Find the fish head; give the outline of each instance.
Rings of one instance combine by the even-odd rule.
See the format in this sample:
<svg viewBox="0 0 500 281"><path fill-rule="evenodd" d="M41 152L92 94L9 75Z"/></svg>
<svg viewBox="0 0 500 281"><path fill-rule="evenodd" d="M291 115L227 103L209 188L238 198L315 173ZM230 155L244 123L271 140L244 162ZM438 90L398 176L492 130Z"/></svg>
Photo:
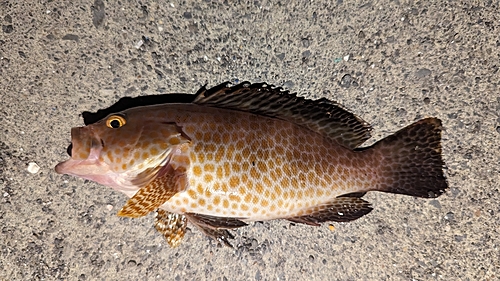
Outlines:
<svg viewBox="0 0 500 281"><path fill-rule="evenodd" d="M188 141L183 135L179 127L173 122L167 122L143 110L138 111L127 111L111 115L95 123L82 127L71 128L71 144L68 148L68 153L72 158L59 164L55 167L56 173L67 174L91 180L124 192L136 190L149 183L168 162L172 151L179 145Z"/></svg>

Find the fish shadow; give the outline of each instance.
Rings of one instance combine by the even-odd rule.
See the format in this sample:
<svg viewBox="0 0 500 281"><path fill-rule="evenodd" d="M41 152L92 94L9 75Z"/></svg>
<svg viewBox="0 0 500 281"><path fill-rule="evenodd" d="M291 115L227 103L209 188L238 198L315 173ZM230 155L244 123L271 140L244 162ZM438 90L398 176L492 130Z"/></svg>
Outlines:
<svg viewBox="0 0 500 281"><path fill-rule="evenodd" d="M100 109L96 112L92 112L86 111L82 112L82 116L84 120L85 125L89 125L97 122L110 114L120 112L132 108L144 106L163 104L170 103L192 103L197 95L191 94L172 93L172 94L151 95L135 97L124 97L114 104L109 107L104 109Z"/></svg>

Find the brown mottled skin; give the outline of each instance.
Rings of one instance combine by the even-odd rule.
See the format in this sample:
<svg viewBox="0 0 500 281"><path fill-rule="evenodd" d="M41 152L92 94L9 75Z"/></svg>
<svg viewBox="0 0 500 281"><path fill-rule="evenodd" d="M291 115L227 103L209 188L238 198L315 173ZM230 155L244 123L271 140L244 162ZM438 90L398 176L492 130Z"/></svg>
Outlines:
<svg viewBox="0 0 500 281"><path fill-rule="evenodd" d="M357 152L336 145L321 135L309 131L289 122L255 115L248 113L189 105L165 108L166 116L157 117L175 121L191 141L185 144L189 158L187 173L189 183L186 190L175 195L161 207L166 210L177 213L197 213L227 217L239 217L247 221L283 218L304 214L309 207L325 203L342 194L376 189L378 182L377 171L380 163L371 151Z"/></svg>

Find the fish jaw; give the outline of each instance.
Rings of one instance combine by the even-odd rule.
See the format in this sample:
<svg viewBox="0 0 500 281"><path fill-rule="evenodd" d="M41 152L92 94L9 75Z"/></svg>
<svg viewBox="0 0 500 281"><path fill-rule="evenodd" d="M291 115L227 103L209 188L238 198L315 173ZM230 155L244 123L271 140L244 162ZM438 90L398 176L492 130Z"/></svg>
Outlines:
<svg viewBox="0 0 500 281"><path fill-rule="evenodd" d="M66 174L79 177L118 189L123 187L120 181L120 175L112 171L109 165L99 159L103 147L100 139L94 135L90 127L73 127L71 131L72 146L70 159L59 163L55 166L55 171L60 174Z"/></svg>
<svg viewBox="0 0 500 281"><path fill-rule="evenodd" d="M100 163L98 159L89 159L84 160L72 159L62 162L56 165L55 169L57 173L62 174L66 174L79 177L97 182L106 185L114 181L110 181L109 176L111 171L107 165Z"/></svg>

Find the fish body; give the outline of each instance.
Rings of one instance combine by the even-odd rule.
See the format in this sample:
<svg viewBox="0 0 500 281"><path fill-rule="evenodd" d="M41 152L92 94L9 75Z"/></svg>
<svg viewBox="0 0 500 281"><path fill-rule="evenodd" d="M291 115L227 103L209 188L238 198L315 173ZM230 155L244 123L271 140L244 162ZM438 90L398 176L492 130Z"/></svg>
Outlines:
<svg viewBox="0 0 500 281"><path fill-rule="evenodd" d="M423 197L436 197L448 187L442 171L440 140L441 123L438 119L430 118L419 121L368 148L358 148L369 136L370 127L367 123L328 100L310 101L262 84L245 83L232 87L221 85L210 90L202 89L192 103L171 103L136 107L112 114L96 123L72 129L71 159L57 165L55 171L92 180L120 191L131 197L119 215L137 218L159 208L155 227L165 235L171 246L177 246L182 238L188 220L205 233L227 243L228 229L244 226L247 222L277 219L284 219L314 225L327 221L348 221L356 219L371 211L370 205L360 197L369 191L381 191Z"/></svg>

